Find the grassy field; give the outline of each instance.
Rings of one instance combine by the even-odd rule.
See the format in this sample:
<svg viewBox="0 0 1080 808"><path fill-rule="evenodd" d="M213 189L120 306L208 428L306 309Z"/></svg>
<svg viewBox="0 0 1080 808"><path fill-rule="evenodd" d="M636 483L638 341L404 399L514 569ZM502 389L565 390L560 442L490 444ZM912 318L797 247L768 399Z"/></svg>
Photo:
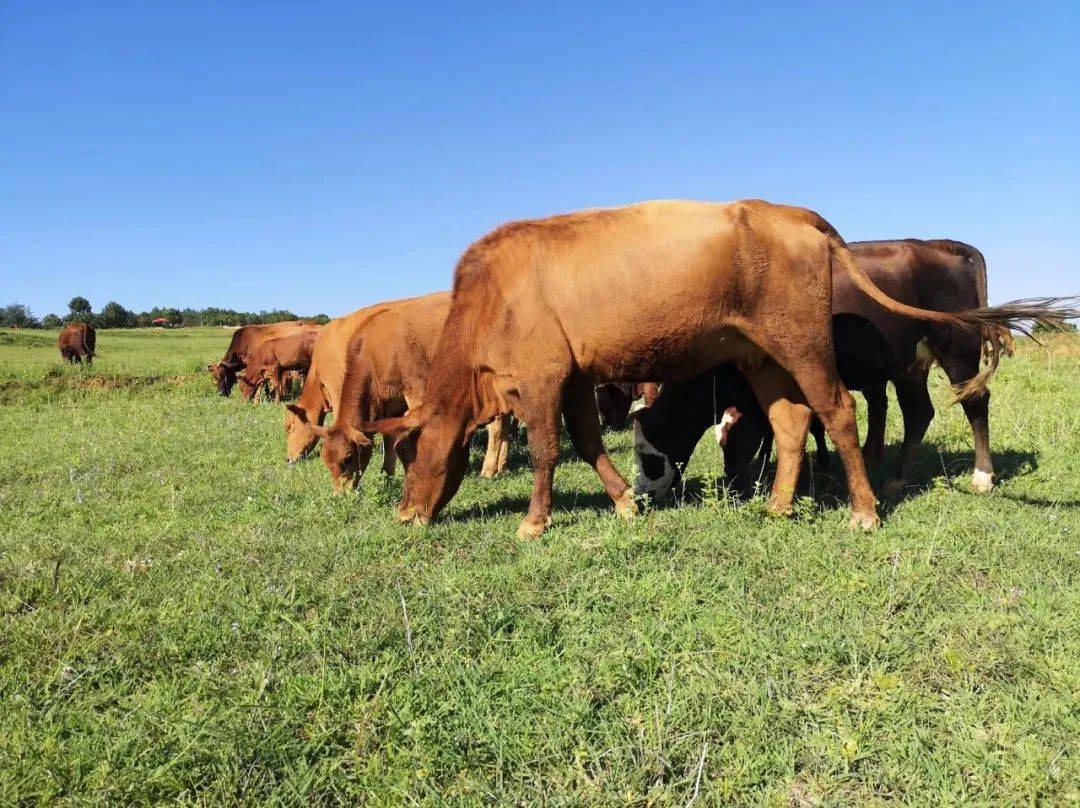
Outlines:
<svg viewBox="0 0 1080 808"><path fill-rule="evenodd" d="M421 530L397 525L392 514L401 479L383 480L374 466L356 496L334 498L320 461L285 466L281 408L218 398L202 366L224 352L225 331L101 331L93 371L60 366L53 332L0 332L0 802L491 804L705 805L1078 804L1080 789L1080 340L1062 336L1045 349L1026 343L993 383L992 436L1000 484L990 496L970 492L970 429L934 371L938 410L917 470L918 491L886 509L885 527L869 536L848 532L843 479L816 476L791 521L767 517L762 498L736 508L711 484L723 468L717 447L702 441L682 504L657 508L629 525L616 520L592 471L569 455L557 473L555 526L536 543L514 539L532 483L526 457L517 449L506 477L486 482L471 474L441 522ZM630 437L607 436L619 467L631 474ZM888 439L900 436L894 402Z"/></svg>

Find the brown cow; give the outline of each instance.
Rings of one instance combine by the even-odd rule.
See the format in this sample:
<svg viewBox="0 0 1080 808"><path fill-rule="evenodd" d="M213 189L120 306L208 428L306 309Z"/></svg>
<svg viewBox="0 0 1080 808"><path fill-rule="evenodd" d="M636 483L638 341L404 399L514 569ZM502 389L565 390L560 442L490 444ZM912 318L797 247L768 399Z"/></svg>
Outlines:
<svg viewBox="0 0 1080 808"><path fill-rule="evenodd" d="M361 421L402 413L422 400L431 358L450 307L450 292L441 292L420 297L377 304L349 315L333 333L333 340L320 340L309 379L297 404L286 407L287 459L294 460L312 448L323 437L322 457L337 492L356 486L368 463L372 452L372 439L357 428ZM499 419L488 427L488 444L481 476L493 477L506 467L509 445L509 426ZM384 451L383 471L393 474L395 455L391 447ZM327 408L335 409L335 422L329 429L321 426Z"/></svg>
<svg viewBox="0 0 1080 808"><path fill-rule="evenodd" d="M592 385L618 379L683 379L729 360L740 364L771 422L778 448L778 466L769 508L790 514L811 415L816 412L836 446L845 469L852 500L851 525L872 528L879 523L856 432L853 401L837 375L831 332L832 265L838 262L865 293L890 310L926 320L977 327L1014 322L1022 305L949 314L909 307L886 296L862 273L835 228L813 211L752 200L726 204L665 201L583 212L502 226L467 249L455 271L452 306L433 358L424 403L403 416L360 425L362 430L395 434L407 471L399 518L426 523L437 515L458 489L466 468L468 438L479 425L509 411L527 424L535 482L528 514L518 530L520 536L538 536L550 521L553 474L558 455L558 417L561 409L577 452L594 468L621 516L637 513L633 495L604 452Z"/></svg>
<svg viewBox="0 0 1080 808"><path fill-rule="evenodd" d="M266 337L256 343L248 353L244 371L236 376L237 381L241 384L246 402L254 399L259 387L268 383L275 403L281 401L285 391L285 376L289 371L305 374L309 368L316 339L321 329L320 325L306 324L301 327L284 334Z"/></svg>
<svg viewBox="0 0 1080 808"><path fill-rule="evenodd" d="M92 325L82 322L73 322L66 325L59 334L58 344L62 359L72 363L80 363L84 361L89 365L92 361L95 354L96 340L96 332Z"/></svg>
<svg viewBox="0 0 1080 808"><path fill-rule="evenodd" d="M237 373L246 367L247 355L261 340L270 336L279 336L313 324L305 321L286 321L279 323L243 326L234 331L228 348L220 362L206 365L206 370L213 375L220 395L227 397L235 384Z"/></svg>
<svg viewBox="0 0 1080 808"><path fill-rule="evenodd" d="M326 413L338 411L342 385L347 370L348 348L351 339L372 316L395 303L385 302L358 310L346 316L334 319L321 330L315 342L311 364L298 401L287 406L285 416L286 446L286 461L292 465L307 455L319 441ZM394 455L391 450L384 457L384 470L393 473Z"/></svg>

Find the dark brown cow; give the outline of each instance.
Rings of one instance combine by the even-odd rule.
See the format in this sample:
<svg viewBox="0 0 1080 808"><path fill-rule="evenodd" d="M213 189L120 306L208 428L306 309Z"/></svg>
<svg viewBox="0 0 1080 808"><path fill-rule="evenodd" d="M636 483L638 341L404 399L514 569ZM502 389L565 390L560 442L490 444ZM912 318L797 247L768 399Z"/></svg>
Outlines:
<svg viewBox="0 0 1080 808"><path fill-rule="evenodd" d="M61 355L64 360L73 363L83 363L92 364L96 345L96 331L90 323L73 322L66 325L59 334L58 344Z"/></svg>
<svg viewBox="0 0 1080 808"><path fill-rule="evenodd" d="M314 324L304 321L287 321L271 324L242 326L233 332L228 349L220 362L206 365L206 369L213 375L220 395L228 397L237 380L237 373L246 367L248 353L263 339L270 336L278 336Z"/></svg>
<svg viewBox="0 0 1080 808"><path fill-rule="evenodd" d="M1008 331L984 331L981 336L966 329L909 319L889 312L871 300L834 267L833 286L833 338L840 379L849 390L861 390L868 402L868 429L862 452L867 465L879 463L884 449L887 381L894 384L904 418L905 433L895 479L885 485L885 494L894 495L905 485L917 449L935 412L926 387L930 363L938 361L957 390L974 435L975 463L972 485L978 492L991 490L993 472L989 448L987 382L1002 352L1011 353L1012 339ZM677 481L703 431L733 405L745 416L733 432L733 440L725 449L726 473L742 491L741 482L760 473L738 465L750 460L734 451L740 443L756 446L771 442L771 433L759 407L739 393L736 369L726 366L677 385L666 385L654 408L638 414L635 422L636 492L663 497ZM924 241L911 239L895 241L856 242L849 245L859 264L874 283L900 302L941 311L958 311L987 305L986 269L983 255L971 245L949 240ZM816 420L812 425L820 465L829 463L823 430ZM988 367L979 371L983 357Z"/></svg>
<svg viewBox="0 0 1080 808"><path fill-rule="evenodd" d="M420 404L424 395L431 358L450 307L450 292L440 292L421 297L379 304L355 313L345 352L345 372L340 384L340 396L334 422L330 428L319 426L320 416L298 405L288 406L291 414L315 440L323 437L322 456L336 492L356 487L372 455L372 436L360 429L361 422L391 415L399 415ZM509 428L498 418L488 429L488 448L481 476L493 477L505 467L508 455ZM384 453L384 472L393 474L395 456L392 449Z"/></svg>
<svg viewBox="0 0 1080 808"><path fill-rule="evenodd" d="M310 365L315 342L322 326L308 324L302 327L280 335L268 336L257 342L248 353L244 370L236 375L237 380L243 389L245 400L250 401L254 398L260 386L268 383L274 401L280 402L285 391L285 375L290 372L306 373Z"/></svg>
<svg viewBox="0 0 1080 808"><path fill-rule="evenodd" d="M778 466L769 508L790 514L812 410L821 419L843 462L852 500L852 525L873 528L880 521L857 441L853 402L837 375L831 332L832 266L839 263L861 289L888 309L913 317L975 328L1013 321L1022 307L1003 307L952 314L917 309L892 300L865 277L835 229L813 211L752 200L727 204L669 201L590 211L503 226L468 248L456 267L451 310L431 364L424 402L405 416L362 425L362 431L380 431L402 436L399 452L408 462L400 519L425 523L435 517L455 493L466 469L468 438L477 427L508 411L527 424L535 478L529 512L519 528L520 536L538 536L550 521L553 474L558 455L558 418L561 410L576 450L595 469L620 515L637 513L632 493L603 450L593 384L628 379L684 379L729 360L740 363L776 434Z"/></svg>

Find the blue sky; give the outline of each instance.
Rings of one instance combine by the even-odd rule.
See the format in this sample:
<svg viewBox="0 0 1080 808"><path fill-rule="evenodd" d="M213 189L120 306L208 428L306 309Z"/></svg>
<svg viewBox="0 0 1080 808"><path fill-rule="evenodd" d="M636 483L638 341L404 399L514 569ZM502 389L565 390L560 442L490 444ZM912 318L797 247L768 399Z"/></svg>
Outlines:
<svg viewBox="0 0 1080 808"><path fill-rule="evenodd" d="M335 315L384 299L447 288L455 260L469 243L502 221L653 198L732 199L753 196L816 208L848 238L950 237L972 242L988 255L991 300L1079 291L1080 169L1080 4L807 4L586 4L68 3L8 1L0 5L0 304L18 300L42 316L82 293L98 308L111 298L138 310L156 305L276 308Z"/></svg>

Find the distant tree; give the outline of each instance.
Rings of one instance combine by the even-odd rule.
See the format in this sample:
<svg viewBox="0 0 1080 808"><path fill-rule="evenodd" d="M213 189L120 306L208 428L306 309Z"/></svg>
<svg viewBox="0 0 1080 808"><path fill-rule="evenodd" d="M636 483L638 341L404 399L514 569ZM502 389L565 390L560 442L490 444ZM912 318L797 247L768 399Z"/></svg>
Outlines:
<svg viewBox="0 0 1080 808"><path fill-rule="evenodd" d="M135 326L136 322L136 317L134 313L128 310L116 301L109 301L102 309L97 318L98 325L103 328L130 328Z"/></svg>
<svg viewBox="0 0 1080 808"><path fill-rule="evenodd" d="M0 309L0 326L5 327L32 328L39 328L41 324L34 317L30 309L26 306L17 302L8 305Z"/></svg>
<svg viewBox="0 0 1080 808"><path fill-rule="evenodd" d="M51 313L44 316L42 320L42 326L47 329L57 329L63 327L63 321L58 315Z"/></svg>
<svg viewBox="0 0 1080 808"><path fill-rule="evenodd" d="M258 322L262 324L267 324L300 319L297 315L287 310L275 310L273 311L260 311L258 318Z"/></svg>
<svg viewBox="0 0 1080 808"><path fill-rule="evenodd" d="M90 314L92 310L90 302L85 297L79 296L74 296L69 302L69 310L72 315L79 314Z"/></svg>

